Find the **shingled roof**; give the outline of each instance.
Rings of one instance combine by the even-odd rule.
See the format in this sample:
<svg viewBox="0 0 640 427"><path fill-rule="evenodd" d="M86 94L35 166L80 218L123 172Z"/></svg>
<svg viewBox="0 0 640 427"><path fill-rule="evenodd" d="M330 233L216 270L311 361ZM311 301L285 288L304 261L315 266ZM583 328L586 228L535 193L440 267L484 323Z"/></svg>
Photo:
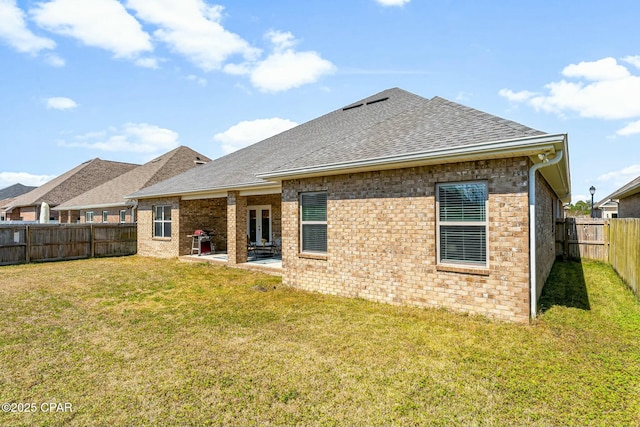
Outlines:
<svg viewBox="0 0 640 427"><path fill-rule="evenodd" d="M56 206L84 192L118 176L138 166L135 164L102 160L97 158L85 162L35 189L12 200L6 208L8 210L15 208L40 205L43 201L52 206Z"/></svg>
<svg viewBox="0 0 640 427"><path fill-rule="evenodd" d="M212 160L186 146L181 146L158 157L84 193L57 206L54 210L75 210L93 208L121 206L126 205L127 201L124 196L177 175L197 166Z"/></svg>
<svg viewBox="0 0 640 427"><path fill-rule="evenodd" d="M602 200L612 199L616 199L625 198L631 196L635 194L640 193L640 176L635 179L624 185L620 188Z"/></svg>
<svg viewBox="0 0 640 427"><path fill-rule="evenodd" d="M398 88L392 88L368 97L240 150L215 160L196 171L189 171L128 196L132 198L143 198L274 185L272 178L290 171L319 168L325 165L348 165L353 162L368 160L375 162L381 159L458 147L473 147L487 142L517 140L548 135L541 131L437 97L427 99Z"/></svg>
<svg viewBox="0 0 640 427"><path fill-rule="evenodd" d="M10 199L21 195L29 192L37 188L36 186L26 186L20 183L19 183L0 189L0 200Z"/></svg>

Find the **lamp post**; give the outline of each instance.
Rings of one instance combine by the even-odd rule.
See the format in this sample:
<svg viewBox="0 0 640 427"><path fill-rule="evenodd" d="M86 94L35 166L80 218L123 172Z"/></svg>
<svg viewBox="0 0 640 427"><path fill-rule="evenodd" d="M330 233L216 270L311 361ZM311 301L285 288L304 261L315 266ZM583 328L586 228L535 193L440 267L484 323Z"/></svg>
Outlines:
<svg viewBox="0 0 640 427"><path fill-rule="evenodd" d="M594 196L596 189L594 186L591 186L589 190L589 191L591 195L591 218L594 218Z"/></svg>

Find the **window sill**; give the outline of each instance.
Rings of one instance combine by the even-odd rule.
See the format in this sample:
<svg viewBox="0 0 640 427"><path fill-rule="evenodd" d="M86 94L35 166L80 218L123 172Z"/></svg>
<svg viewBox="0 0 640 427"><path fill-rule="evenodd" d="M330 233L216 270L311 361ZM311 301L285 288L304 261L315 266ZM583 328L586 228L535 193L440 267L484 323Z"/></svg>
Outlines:
<svg viewBox="0 0 640 427"><path fill-rule="evenodd" d="M152 240L157 241L163 241L167 242L173 240L169 237L152 237Z"/></svg>
<svg viewBox="0 0 640 427"><path fill-rule="evenodd" d="M326 254L312 253L298 253L298 258L311 259L322 260L326 261L328 258Z"/></svg>
<svg viewBox="0 0 640 427"><path fill-rule="evenodd" d="M484 276L490 276L490 271L488 268L484 267L460 266L456 265L436 265L436 270L438 271L458 273L479 275Z"/></svg>

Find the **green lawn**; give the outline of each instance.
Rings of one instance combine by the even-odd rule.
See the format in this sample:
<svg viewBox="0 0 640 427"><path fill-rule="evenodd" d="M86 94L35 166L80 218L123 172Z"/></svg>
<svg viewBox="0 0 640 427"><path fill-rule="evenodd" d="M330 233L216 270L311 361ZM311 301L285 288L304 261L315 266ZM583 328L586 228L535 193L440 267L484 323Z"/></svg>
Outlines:
<svg viewBox="0 0 640 427"><path fill-rule="evenodd" d="M640 303L605 263L557 263L541 301L542 313L533 326L511 324L436 310L405 308L303 292L281 286L279 278L224 267L133 257L0 267L0 403L36 403L35 413L0 413L0 425L455 425L640 425ZM71 403L73 412L43 412L41 403Z"/></svg>

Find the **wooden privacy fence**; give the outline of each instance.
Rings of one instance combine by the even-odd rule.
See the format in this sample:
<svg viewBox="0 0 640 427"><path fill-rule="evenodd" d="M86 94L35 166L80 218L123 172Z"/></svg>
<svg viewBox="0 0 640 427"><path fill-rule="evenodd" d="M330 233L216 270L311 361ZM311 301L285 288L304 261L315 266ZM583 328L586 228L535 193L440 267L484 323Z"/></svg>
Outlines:
<svg viewBox="0 0 640 427"><path fill-rule="evenodd" d="M565 219L556 221L556 255L571 259L577 259L586 258L598 260L605 262L609 262L609 236L608 225L604 219L578 218L567 218Z"/></svg>
<svg viewBox="0 0 640 427"><path fill-rule="evenodd" d="M618 274L634 292L640 298L640 219L614 219L609 222L610 248L610 254L609 258L611 264Z"/></svg>
<svg viewBox="0 0 640 427"><path fill-rule="evenodd" d="M556 221L556 254L565 258L574 259L588 258L606 262L612 265L618 274L634 292L640 298L640 219L594 219L568 218Z"/></svg>
<svg viewBox="0 0 640 427"><path fill-rule="evenodd" d="M0 225L0 265L5 265L45 261L67 260L85 258L130 255L135 254L137 250L137 224L21 224L19 225Z"/></svg>

